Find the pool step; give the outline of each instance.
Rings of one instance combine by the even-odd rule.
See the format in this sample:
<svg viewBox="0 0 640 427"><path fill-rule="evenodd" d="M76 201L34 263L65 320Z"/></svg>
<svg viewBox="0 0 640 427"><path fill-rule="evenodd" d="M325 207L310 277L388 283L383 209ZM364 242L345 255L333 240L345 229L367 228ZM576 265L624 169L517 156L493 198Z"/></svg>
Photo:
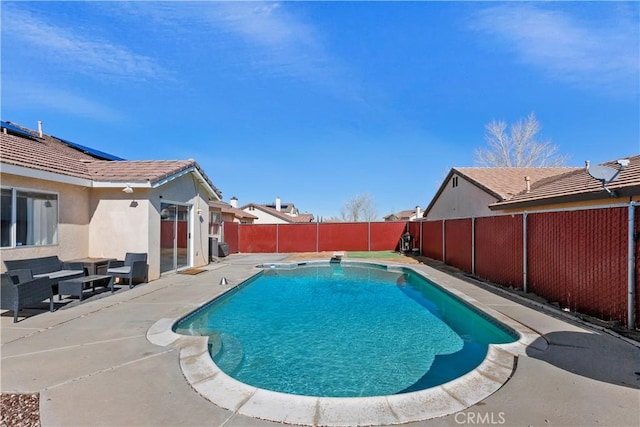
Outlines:
<svg viewBox="0 0 640 427"><path fill-rule="evenodd" d="M220 348L217 353L210 352L214 357L214 361L223 371L229 375L232 375L241 365L244 359L244 351L241 342L235 337L230 334L223 333L217 334L219 338Z"/></svg>
<svg viewBox="0 0 640 427"><path fill-rule="evenodd" d="M213 359L219 353L222 347L221 336L220 338L220 333L216 332L210 333L204 335L209 337L208 342L208 350Z"/></svg>

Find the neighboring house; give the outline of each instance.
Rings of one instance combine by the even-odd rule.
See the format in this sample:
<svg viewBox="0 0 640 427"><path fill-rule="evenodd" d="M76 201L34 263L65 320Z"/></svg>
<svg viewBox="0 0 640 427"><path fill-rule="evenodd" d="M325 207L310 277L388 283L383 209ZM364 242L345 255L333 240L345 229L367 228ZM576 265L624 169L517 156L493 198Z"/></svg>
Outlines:
<svg viewBox="0 0 640 427"><path fill-rule="evenodd" d="M300 213L293 203L281 203L279 196L273 204L269 204L263 205L252 203L244 205L240 209L255 216L254 224L280 224L303 223L308 223L313 222L314 218L313 214L305 213ZM231 205L237 208L237 198L231 198Z"/></svg>
<svg viewBox="0 0 640 427"><path fill-rule="evenodd" d="M182 268L202 266L208 263L207 244L210 218L205 213L210 200L220 200L221 194L194 160L157 160L125 161L111 155L3 121L0 135L1 223L1 254L3 260L56 255L63 261L89 257L123 259L126 252L143 252L148 254L149 279L158 278L161 274Z"/></svg>
<svg viewBox="0 0 640 427"><path fill-rule="evenodd" d="M608 167L610 172L617 175L613 181L606 184L592 176L586 167L554 177L542 180L531 186L530 191L524 191L508 199L494 203L488 206L492 211L507 212L516 212L593 206L614 205L640 201L640 154L626 158L629 164L623 167L617 160L604 163L601 165ZM595 174L591 166L591 172Z"/></svg>
<svg viewBox="0 0 640 427"><path fill-rule="evenodd" d="M433 220L476 217L496 215L498 213L488 208L491 204L509 199L522 192L526 191L527 185L526 177L529 177L529 185L533 186L540 180L577 170L577 168L473 168L452 168L423 214L424 219Z"/></svg>
<svg viewBox="0 0 640 427"><path fill-rule="evenodd" d="M209 203L211 213L212 212L219 212L219 217L214 218L215 223L220 224L223 222L234 222L246 224L252 224L257 217L227 203L220 201L213 201Z"/></svg>
<svg viewBox="0 0 640 427"><path fill-rule="evenodd" d="M422 211L420 206L416 206L416 208L412 210L406 210L395 213L393 213L383 217L383 221L414 221L422 219Z"/></svg>
<svg viewBox="0 0 640 427"><path fill-rule="evenodd" d="M586 168L452 168L422 216L430 220L478 217L527 211L621 204L640 200L640 156L636 155L628 158L630 164L623 169L615 160L602 164L619 171L616 180L606 185L607 191L601 182L591 176Z"/></svg>

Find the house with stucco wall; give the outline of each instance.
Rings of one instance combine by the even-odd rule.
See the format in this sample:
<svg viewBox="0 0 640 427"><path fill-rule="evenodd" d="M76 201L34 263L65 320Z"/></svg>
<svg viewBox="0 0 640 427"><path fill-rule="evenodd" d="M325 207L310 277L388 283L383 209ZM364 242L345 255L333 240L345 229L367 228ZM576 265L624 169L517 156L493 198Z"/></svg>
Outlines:
<svg viewBox="0 0 640 427"><path fill-rule="evenodd" d="M640 154L626 158L621 164L618 159L598 165L617 172L616 179L609 183L604 183L593 176L588 167L540 168L452 168L425 211L423 217L432 220L479 217L545 210L555 210L616 205L640 201Z"/></svg>
<svg viewBox="0 0 640 427"><path fill-rule="evenodd" d="M423 217L430 220L465 218L497 215L497 212L488 207L494 203L506 200L526 190L527 185L531 186L543 179L559 175L577 169L575 168L498 168L476 167L459 167L451 169L424 212Z"/></svg>
<svg viewBox="0 0 640 427"><path fill-rule="evenodd" d="M56 255L64 261L90 257L123 259L126 252L143 252L148 254L149 280L185 268L202 266L208 263L209 201L221 200L221 194L195 160L143 160L129 161L48 135L3 121L0 136L1 235L0 254L3 260L20 259Z"/></svg>
<svg viewBox="0 0 640 427"><path fill-rule="evenodd" d="M275 203L261 204L251 203L243 205L240 209L256 217L253 221L254 224L283 224L306 223L313 222L314 218L313 214L307 213L300 213L293 203L282 203L280 198L276 197ZM238 198L231 198L231 206L237 207Z"/></svg>

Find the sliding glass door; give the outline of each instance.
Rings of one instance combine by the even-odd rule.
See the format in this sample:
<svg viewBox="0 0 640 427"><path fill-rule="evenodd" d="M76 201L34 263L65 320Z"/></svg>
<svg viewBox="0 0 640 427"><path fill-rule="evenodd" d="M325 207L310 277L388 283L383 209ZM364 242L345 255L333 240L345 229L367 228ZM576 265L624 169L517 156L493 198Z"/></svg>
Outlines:
<svg viewBox="0 0 640 427"><path fill-rule="evenodd" d="M189 210L189 206L169 203L161 203L161 258L160 267L161 273L178 270L189 266L190 237Z"/></svg>

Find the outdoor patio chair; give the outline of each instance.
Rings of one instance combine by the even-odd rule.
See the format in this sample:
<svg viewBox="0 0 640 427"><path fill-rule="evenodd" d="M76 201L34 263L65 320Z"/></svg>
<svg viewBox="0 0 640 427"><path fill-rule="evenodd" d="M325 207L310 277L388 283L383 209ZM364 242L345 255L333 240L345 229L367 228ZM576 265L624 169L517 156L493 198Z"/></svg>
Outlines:
<svg viewBox="0 0 640 427"><path fill-rule="evenodd" d="M118 260L109 261L106 274L111 276L128 280L130 289L134 287L134 278L143 278L143 283L147 283L148 279L147 253L126 253L124 261Z"/></svg>
<svg viewBox="0 0 640 427"><path fill-rule="evenodd" d="M13 322L16 323L19 310L27 306L31 306L41 302L48 298L50 302L50 311L54 312L54 307L52 286L50 280L45 277L33 279L29 269L19 269L1 274L0 304L0 308L13 311Z"/></svg>

